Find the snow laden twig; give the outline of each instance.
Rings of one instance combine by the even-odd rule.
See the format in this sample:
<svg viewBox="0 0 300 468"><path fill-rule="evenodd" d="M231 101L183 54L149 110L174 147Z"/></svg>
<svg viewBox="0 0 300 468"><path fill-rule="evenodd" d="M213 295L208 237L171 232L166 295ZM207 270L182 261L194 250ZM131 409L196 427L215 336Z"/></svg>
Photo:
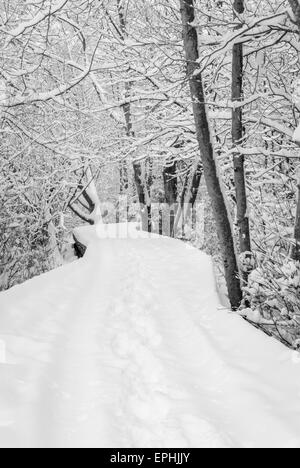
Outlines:
<svg viewBox="0 0 300 468"><path fill-rule="evenodd" d="M12 40L17 38L23 34L29 29L35 27L65 7L70 0L60 0L52 4L51 0L48 4L49 4L49 9L40 11L38 14L31 19L20 24L15 28L11 30L7 30L2 27L0 30L4 33L9 36L5 44L6 48Z"/></svg>
<svg viewBox="0 0 300 468"><path fill-rule="evenodd" d="M26 98L17 98L10 102L0 102L0 108L12 108L24 105L29 105L40 102L45 102L56 99L65 94L77 86L88 77L92 69L96 53L100 42L100 38L99 38L93 52L89 65L83 70L81 74L76 77L71 81L65 85L61 85L49 91L43 92L38 94L34 94Z"/></svg>

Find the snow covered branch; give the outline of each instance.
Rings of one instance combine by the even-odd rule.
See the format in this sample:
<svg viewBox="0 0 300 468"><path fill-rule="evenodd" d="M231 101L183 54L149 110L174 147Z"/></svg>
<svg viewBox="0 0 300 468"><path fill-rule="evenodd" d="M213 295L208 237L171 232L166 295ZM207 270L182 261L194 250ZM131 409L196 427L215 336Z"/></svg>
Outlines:
<svg viewBox="0 0 300 468"><path fill-rule="evenodd" d="M23 34L29 29L33 28L64 8L70 0L57 0L52 5L52 1L48 2L49 6L50 7L45 10L42 9L39 13L29 20L24 22L20 24L15 28L10 30L7 30L2 27L0 30L9 36L6 42L5 46L7 47L10 41L17 38Z"/></svg>

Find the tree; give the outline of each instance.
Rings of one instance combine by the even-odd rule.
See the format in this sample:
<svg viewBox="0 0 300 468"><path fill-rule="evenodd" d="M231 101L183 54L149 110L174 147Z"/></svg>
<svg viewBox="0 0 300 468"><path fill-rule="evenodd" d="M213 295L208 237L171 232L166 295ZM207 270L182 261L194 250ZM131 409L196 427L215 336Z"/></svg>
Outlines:
<svg viewBox="0 0 300 468"><path fill-rule="evenodd" d="M298 27L299 31L299 35L300 33L300 7L299 0L289 0L290 5L295 18L295 22Z"/></svg>
<svg viewBox="0 0 300 468"><path fill-rule="evenodd" d="M152 231L151 212L151 197L149 188L146 181L145 171L140 161L134 159L133 164L134 179L141 210L142 224L143 230L150 232ZM126 135L128 139L133 139L135 135L133 124L131 100L131 95L132 83L125 79L125 94L124 92L125 100L123 106L122 104L124 114ZM117 0L117 5L120 27L120 31L119 33L121 41L125 44L126 39L128 36L126 26L125 4L121 0ZM128 189L128 173L126 163L127 162L121 161L121 194L124 189Z"/></svg>
<svg viewBox="0 0 300 468"><path fill-rule="evenodd" d="M244 72L243 43L237 43L233 45L232 60L232 101L233 105L232 114L232 140L235 152L233 156L237 214L237 221L239 236L240 253L251 252L251 246L249 220L245 174L245 159L241 149L243 142L244 131L243 118L243 109L240 105L243 100L243 76ZM233 5L234 13L234 19L239 20L237 15L241 15L245 12L244 5L244 0L235 0ZM242 27L241 23L238 28Z"/></svg>
<svg viewBox="0 0 300 468"><path fill-rule="evenodd" d="M95 120L99 124L99 118L90 118L89 122L82 109L86 107L92 110L91 87L90 79L99 41L99 34L90 35L88 30L93 28L91 20L91 2L87 0L80 5L76 1L62 0L50 2L38 1L31 4L17 0L1 0L1 27L0 86L2 90L0 102L1 162L0 177L3 182L0 192L1 205L0 216L1 222L0 287L4 289L57 266L61 263L61 253L67 240L68 232L63 220L74 223L73 217L67 212L68 200L73 190L78 191L83 167L88 167L87 160L95 155L96 143L89 153L88 148L96 140L91 127L95 127ZM101 22L101 14L96 21Z"/></svg>
<svg viewBox="0 0 300 468"><path fill-rule="evenodd" d="M225 273L230 302L233 309L237 309L240 305L242 298L242 294L236 255L232 229L227 208L218 174L212 140L205 103L205 96L203 86L201 70L199 70L198 62L199 60L198 37L195 22L196 18L194 0L180 0L180 6L182 18L184 44L187 66L187 72L192 100L194 117L197 137L199 145L205 178L209 195L211 199L224 261Z"/></svg>
<svg viewBox="0 0 300 468"><path fill-rule="evenodd" d="M295 225L295 232L294 230L295 238L295 245L292 252L292 256L295 261L300 261L300 168L298 168L297 179L298 196L297 201L297 205ZM300 5L298 0L290 0L290 4L292 8L296 21L299 31L300 36ZM300 146L300 141L297 141L299 148Z"/></svg>
<svg viewBox="0 0 300 468"><path fill-rule="evenodd" d="M296 216L295 225L295 229L294 233L295 237L295 245L292 252L292 258L296 261L300 262L300 168L298 169L297 180L298 192Z"/></svg>
<svg viewBox="0 0 300 468"><path fill-rule="evenodd" d="M169 221L168 226L166 234L172 237L175 237L175 223L177 207L178 188L177 173L177 166L176 161L172 160L167 162L163 170L164 189L165 195L165 201L167 206L169 217L168 215Z"/></svg>
<svg viewBox="0 0 300 468"><path fill-rule="evenodd" d="M183 239L185 236L185 228L186 224L189 219L190 215L192 215L192 228L196 228L196 204L198 196L200 186L203 174L203 166L199 156L198 156L191 166L186 174L184 174L184 182L182 186L182 190L179 199L179 204L175 221L175 225L174 232L180 232L179 227L181 224L181 232Z"/></svg>

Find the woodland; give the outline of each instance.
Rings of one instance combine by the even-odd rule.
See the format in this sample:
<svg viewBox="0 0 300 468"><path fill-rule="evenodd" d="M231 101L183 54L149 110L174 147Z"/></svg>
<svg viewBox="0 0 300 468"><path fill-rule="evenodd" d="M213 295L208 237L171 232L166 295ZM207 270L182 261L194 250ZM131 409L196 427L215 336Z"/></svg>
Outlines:
<svg viewBox="0 0 300 468"><path fill-rule="evenodd" d="M206 252L213 257L220 284L226 287L231 307L250 322L297 350L300 346L300 116L300 5L296 0L0 0L0 292L68 262L74 255L73 229L83 224L140 222L143 230L177 238Z"/></svg>

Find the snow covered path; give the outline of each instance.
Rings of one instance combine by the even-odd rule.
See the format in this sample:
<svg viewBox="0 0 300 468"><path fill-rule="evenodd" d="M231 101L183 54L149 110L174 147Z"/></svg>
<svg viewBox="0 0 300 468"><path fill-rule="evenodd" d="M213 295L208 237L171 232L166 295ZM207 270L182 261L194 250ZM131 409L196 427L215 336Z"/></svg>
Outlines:
<svg viewBox="0 0 300 468"><path fill-rule="evenodd" d="M0 295L0 338L6 347L5 362L0 363L0 447L108 447L300 447L300 357L250 326L240 318L221 308L216 291L211 262L208 257L178 241L161 238L136 236L136 239L93 239L84 259L33 280Z"/></svg>

